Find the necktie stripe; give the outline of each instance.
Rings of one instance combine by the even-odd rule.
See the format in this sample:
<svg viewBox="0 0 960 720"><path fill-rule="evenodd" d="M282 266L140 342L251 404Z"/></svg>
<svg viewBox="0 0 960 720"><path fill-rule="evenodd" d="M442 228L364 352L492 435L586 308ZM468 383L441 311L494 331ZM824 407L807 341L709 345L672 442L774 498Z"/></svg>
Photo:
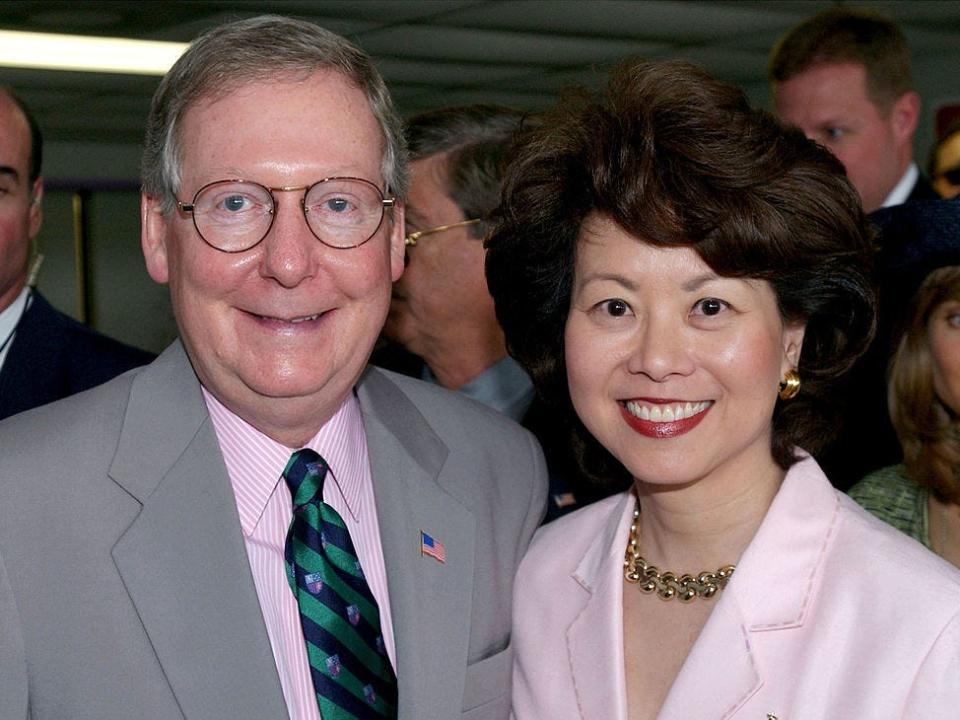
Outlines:
<svg viewBox="0 0 960 720"><path fill-rule="evenodd" d="M343 548L348 545L352 549L352 542L349 537L349 533L345 523L340 515L328 505L322 503L319 507L321 517L326 526L331 526L336 529L342 531L342 535L345 539L340 544Z"/></svg>
<svg viewBox="0 0 960 720"><path fill-rule="evenodd" d="M329 587L343 599L345 605L356 605L360 610L362 615L367 618L369 622L379 625L379 613L375 601L369 593L369 589L365 586L359 588L353 583L357 580L351 576L345 576L338 571L338 569L328 564L327 568L328 572L324 573L323 580L324 585ZM322 556L295 539L292 545L305 555L309 553L311 557L317 558L317 565L309 564L310 567L318 567L323 560ZM297 565L301 572L297 575L296 582L297 586L301 584L300 578L304 578L302 584L308 593L315 594L307 587L308 583L305 578L309 573L302 571L303 566Z"/></svg>
<svg viewBox="0 0 960 720"><path fill-rule="evenodd" d="M367 585L346 525L337 512L322 500L323 483L329 469L317 453L306 449L294 453L283 473L293 499L294 512L285 547L288 579L298 603L312 679L322 717L326 720L370 720L396 717L396 679L384 648L377 605Z"/></svg>
<svg viewBox="0 0 960 720"><path fill-rule="evenodd" d="M349 544L345 546L341 544L345 536L338 537L336 532L331 532L326 526L318 528L305 521L294 524L294 536L307 547L322 549L325 558L343 573L351 575L355 578L362 578L362 574L352 543L349 543L349 536L345 537Z"/></svg>
<svg viewBox="0 0 960 720"><path fill-rule="evenodd" d="M321 524L321 528L323 532L328 544L331 544L345 552L355 556L355 550L347 528L343 525L339 525L329 522L328 517L328 513L321 511L320 516Z"/></svg>
<svg viewBox="0 0 960 720"><path fill-rule="evenodd" d="M308 638L307 647L308 654L316 660L316 665L329 671L326 660L335 655L341 671L345 670L355 677L365 675L364 668L368 666L348 648L337 646L338 640L328 634L325 629L306 620L304 634ZM388 704L395 704L397 692L390 667L380 663L382 672L374 676L365 676L365 681L372 685L378 696L383 698ZM325 647L338 650L332 654Z"/></svg>
<svg viewBox="0 0 960 720"><path fill-rule="evenodd" d="M324 650L308 642L306 647L310 663L311 676L319 699L324 698L359 718L380 718L380 713L385 717L395 717L397 699L395 683L367 678L362 665L349 665L348 661L359 662L354 658L346 657L339 653L329 654ZM357 676L357 667L364 676L363 681ZM326 713L322 717L327 720Z"/></svg>
<svg viewBox="0 0 960 720"><path fill-rule="evenodd" d="M350 622L326 606L310 597L301 597L307 617L301 621L305 638L323 648L324 644L315 630L321 630L355 654L361 662L380 675L386 658L375 650L377 634L370 633L363 639L369 643L353 643L352 638L356 629Z"/></svg>
<svg viewBox="0 0 960 720"><path fill-rule="evenodd" d="M294 591L306 603L310 604L310 608L320 611L320 606L333 613L347 622L368 641L373 643L379 635L379 614L375 604L371 606L352 601L349 597L337 592L333 584L324 581L320 587L315 583L307 583L305 577L303 582L299 582Z"/></svg>
<svg viewBox="0 0 960 720"><path fill-rule="evenodd" d="M321 676L314 679L315 685L317 680L336 687L336 691L326 696L352 713L364 718L363 712L369 713L379 708L386 710L393 708L388 700L376 692L374 687L374 694L369 695L373 702L367 699L372 684L367 677L362 681L342 662L342 658L336 656L337 663L334 670L327 669L327 661L334 656L329 656L321 650L308 646L308 654L312 659L311 668L312 674ZM310 654L311 649L316 652Z"/></svg>
<svg viewBox="0 0 960 720"><path fill-rule="evenodd" d="M382 711L378 709L372 710L366 702L360 703L349 693L341 688L337 699L341 701L343 705L331 698L322 697L318 693L318 704L323 720L364 720L365 718L396 717L396 711L388 708ZM351 708L352 712L345 708Z"/></svg>
<svg viewBox="0 0 960 720"><path fill-rule="evenodd" d="M323 720L346 718L362 720L366 718L389 717L396 717L387 713L391 711L383 702L379 708L375 703L372 707L361 694L359 698L340 681L344 679L343 674L333 680L321 670L312 667L311 671L315 688L322 684L330 687L326 694L321 695L318 691L318 702Z"/></svg>

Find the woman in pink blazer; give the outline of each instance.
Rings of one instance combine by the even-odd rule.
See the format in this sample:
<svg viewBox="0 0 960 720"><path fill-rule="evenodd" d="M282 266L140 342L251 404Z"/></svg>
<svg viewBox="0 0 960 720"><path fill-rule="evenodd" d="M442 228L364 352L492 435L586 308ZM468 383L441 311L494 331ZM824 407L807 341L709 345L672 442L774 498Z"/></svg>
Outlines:
<svg viewBox="0 0 960 720"><path fill-rule="evenodd" d="M855 192L831 154L747 103L743 93L684 63L631 63L617 68L604 95L568 96L523 143L508 173L499 225L488 242L487 277L512 353L528 368L543 398L569 419L583 469L602 482L632 481L632 488L543 527L522 563L515 588L513 709L517 720L737 719L953 718L960 712L960 573L912 540L877 521L832 488L811 456L831 437L834 382L868 346L873 330L872 237Z"/></svg>

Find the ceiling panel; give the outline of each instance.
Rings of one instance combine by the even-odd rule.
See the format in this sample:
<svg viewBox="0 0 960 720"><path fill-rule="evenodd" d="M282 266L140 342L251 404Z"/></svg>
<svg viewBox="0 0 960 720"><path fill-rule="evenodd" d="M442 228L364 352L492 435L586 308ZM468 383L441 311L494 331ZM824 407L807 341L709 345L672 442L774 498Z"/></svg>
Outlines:
<svg viewBox="0 0 960 720"><path fill-rule="evenodd" d="M392 57L387 57L377 60L378 68L389 85L394 82L407 82L445 86L485 84L496 84L517 77L529 77L530 67L524 64L514 64L492 65L485 63L463 62L449 62L433 60L421 60Z"/></svg>
<svg viewBox="0 0 960 720"><path fill-rule="evenodd" d="M446 60L459 59L494 64L505 63L528 63L541 66L563 66L613 58L636 53L651 52L664 46L661 44L613 38L600 39L507 30L487 30L457 27L443 27L416 25L398 25L364 33L361 39L363 47L375 55L442 59Z"/></svg>
<svg viewBox="0 0 960 720"><path fill-rule="evenodd" d="M740 36L761 30L780 29L784 24L784 12L779 9L779 3L770 2L749 8L716 3L646 0L594 0L590 2L561 2L543 3L539 0L504 0L496 3L481 3L446 15L445 23L480 28L518 29L580 37L639 39L682 44L699 43L726 36ZM543 4L549 5L549 12L544 11ZM690 22L695 13L697 22Z"/></svg>

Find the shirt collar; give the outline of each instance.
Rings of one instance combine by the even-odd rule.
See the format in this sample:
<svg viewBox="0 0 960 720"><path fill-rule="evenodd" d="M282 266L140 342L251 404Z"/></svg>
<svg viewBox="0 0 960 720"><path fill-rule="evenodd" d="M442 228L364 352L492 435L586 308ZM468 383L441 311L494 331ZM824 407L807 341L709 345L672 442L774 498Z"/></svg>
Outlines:
<svg viewBox="0 0 960 720"><path fill-rule="evenodd" d="M522 420L534 399L534 388L530 378L517 362L508 356L488 368L456 391L500 412L518 422ZM435 378L426 363L423 372L423 379L435 383Z"/></svg>
<svg viewBox="0 0 960 720"><path fill-rule="evenodd" d="M894 187L883 203L881 207L888 207L902 204L907 201L919 177L919 171L916 163L911 163L899 181Z"/></svg>
<svg viewBox="0 0 960 720"><path fill-rule="evenodd" d="M290 448L265 435L227 408L202 385L203 396L215 430L229 478L234 491L243 532L248 537L253 533L271 496L282 478L282 473L291 455L297 448ZM360 408L356 397L350 393L333 416L304 447L314 450L324 458L329 468L328 478L333 478L335 488L342 496L351 515L356 519L360 513L364 464L367 460L367 449Z"/></svg>
<svg viewBox="0 0 960 720"><path fill-rule="evenodd" d="M31 290L29 287L24 287L21 292L8 307L0 311L0 344L9 339L5 346L0 351L0 367L2 367L14 339L12 336L15 332L19 322L25 311Z"/></svg>

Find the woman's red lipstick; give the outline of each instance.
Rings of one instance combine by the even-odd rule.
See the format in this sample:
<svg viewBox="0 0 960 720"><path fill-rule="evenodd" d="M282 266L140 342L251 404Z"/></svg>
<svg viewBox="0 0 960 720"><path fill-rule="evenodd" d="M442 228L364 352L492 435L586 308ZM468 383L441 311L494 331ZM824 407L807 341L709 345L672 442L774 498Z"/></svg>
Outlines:
<svg viewBox="0 0 960 720"><path fill-rule="evenodd" d="M680 401L638 401L621 402L621 412L628 425L637 432L648 437L662 439L677 437L691 430L702 421L709 409L713 406L713 402L704 402L692 403ZM627 409L628 403L638 408L656 407L655 416L659 410L669 408L672 415L679 416L679 419L645 419L634 414ZM680 412L673 412L678 408Z"/></svg>

